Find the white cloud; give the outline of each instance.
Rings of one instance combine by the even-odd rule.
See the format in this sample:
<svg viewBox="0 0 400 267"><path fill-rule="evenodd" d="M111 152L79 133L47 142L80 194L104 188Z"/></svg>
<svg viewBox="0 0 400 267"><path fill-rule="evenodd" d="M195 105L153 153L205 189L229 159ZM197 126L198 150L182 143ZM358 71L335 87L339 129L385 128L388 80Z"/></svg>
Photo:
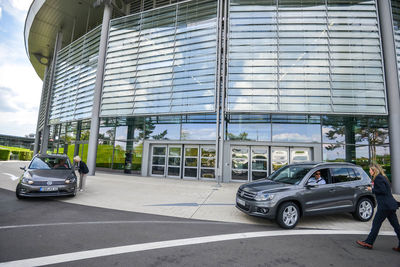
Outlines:
<svg viewBox="0 0 400 267"><path fill-rule="evenodd" d="M2 7L3 11L7 13L13 17L18 21L23 23L25 22L26 14L32 2L31 0L0 0L0 6Z"/></svg>
<svg viewBox="0 0 400 267"><path fill-rule="evenodd" d="M28 11L29 8L32 2L32 0L11 0L11 5L15 8L21 11L25 11L24 12Z"/></svg>
<svg viewBox="0 0 400 267"><path fill-rule="evenodd" d="M2 7L0 5L0 20L2 17Z"/></svg>

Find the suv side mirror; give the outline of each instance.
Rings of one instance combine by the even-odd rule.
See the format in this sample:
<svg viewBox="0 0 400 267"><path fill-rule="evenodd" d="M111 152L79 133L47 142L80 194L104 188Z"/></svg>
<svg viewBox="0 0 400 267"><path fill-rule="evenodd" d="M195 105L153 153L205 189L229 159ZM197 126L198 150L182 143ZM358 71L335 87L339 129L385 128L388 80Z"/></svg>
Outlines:
<svg viewBox="0 0 400 267"><path fill-rule="evenodd" d="M20 167L20 169L26 171L26 166L22 167Z"/></svg>

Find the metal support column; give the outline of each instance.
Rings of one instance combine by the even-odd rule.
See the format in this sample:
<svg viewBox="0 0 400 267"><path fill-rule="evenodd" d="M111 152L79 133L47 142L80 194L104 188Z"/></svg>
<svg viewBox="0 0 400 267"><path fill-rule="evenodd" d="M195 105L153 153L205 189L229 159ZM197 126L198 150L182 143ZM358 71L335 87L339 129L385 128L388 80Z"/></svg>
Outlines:
<svg viewBox="0 0 400 267"><path fill-rule="evenodd" d="M40 136L42 132L40 128L40 116L41 112L40 108L44 105L44 96L46 88L46 81L48 78L48 68L46 65L45 69L43 81L41 98L41 102L39 106L38 116L37 125L36 131L35 138L34 148L33 155L37 154L39 151L40 140ZM46 108L45 106L44 108Z"/></svg>
<svg viewBox="0 0 400 267"><path fill-rule="evenodd" d="M89 171L88 175L95 175L96 160L98 140L100 107L101 101L103 82L104 72L104 68L106 56L106 51L109 32L109 23L112 16L112 6L110 0L104 0L104 8L100 41L99 50L98 62L96 76L95 86L94 91L91 124L89 140L87 166L88 164Z"/></svg>
<svg viewBox="0 0 400 267"><path fill-rule="evenodd" d="M62 33L61 31L57 33L53 54L53 57L51 71L49 74L50 75L49 79L47 97L46 104L46 108L44 120L44 123L42 131L42 141L40 151L42 153L46 153L48 148L49 130L49 120L51 103L53 87L53 82L55 74L56 65L57 57L57 52L61 49L62 41Z"/></svg>
<svg viewBox="0 0 400 267"><path fill-rule="evenodd" d="M393 19L390 0L378 0L378 8L382 41L386 82L386 86L387 100L389 112L389 132L390 140L391 162L392 184L392 189L394 193L400 194L400 114L400 98L396 50L395 46L393 24Z"/></svg>

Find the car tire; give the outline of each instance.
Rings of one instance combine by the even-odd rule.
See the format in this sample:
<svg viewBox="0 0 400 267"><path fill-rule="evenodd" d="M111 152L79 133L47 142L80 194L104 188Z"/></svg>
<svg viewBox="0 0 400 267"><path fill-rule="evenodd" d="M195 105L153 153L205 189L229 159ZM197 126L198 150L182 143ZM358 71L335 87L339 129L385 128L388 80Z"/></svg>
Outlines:
<svg viewBox="0 0 400 267"><path fill-rule="evenodd" d="M23 199L24 197L20 195L20 186L18 185L16 189L16 195L17 199Z"/></svg>
<svg viewBox="0 0 400 267"><path fill-rule="evenodd" d="M373 217L374 211L374 207L373 203L370 199L363 197L365 198L361 198L357 203L355 211L352 214L355 219L364 222L368 221Z"/></svg>
<svg viewBox="0 0 400 267"><path fill-rule="evenodd" d="M299 220L300 216L300 211L297 205L293 202L286 202L282 204L281 204L278 210L277 217L276 219L279 226L285 229L293 229L297 224Z"/></svg>

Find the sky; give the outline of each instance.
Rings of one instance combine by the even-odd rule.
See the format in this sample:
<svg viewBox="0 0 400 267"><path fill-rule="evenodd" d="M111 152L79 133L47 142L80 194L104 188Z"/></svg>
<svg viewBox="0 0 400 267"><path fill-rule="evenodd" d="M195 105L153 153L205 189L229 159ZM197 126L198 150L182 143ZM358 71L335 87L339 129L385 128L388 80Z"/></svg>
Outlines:
<svg viewBox="0 0 400 267"><path fill-rule="evenodd" d="M32 66L25 51L24 38L24 25L26 16L32 0L0 0L0 134L23 136L36 132L36 127L42 87L42 82Z"/></svg>

